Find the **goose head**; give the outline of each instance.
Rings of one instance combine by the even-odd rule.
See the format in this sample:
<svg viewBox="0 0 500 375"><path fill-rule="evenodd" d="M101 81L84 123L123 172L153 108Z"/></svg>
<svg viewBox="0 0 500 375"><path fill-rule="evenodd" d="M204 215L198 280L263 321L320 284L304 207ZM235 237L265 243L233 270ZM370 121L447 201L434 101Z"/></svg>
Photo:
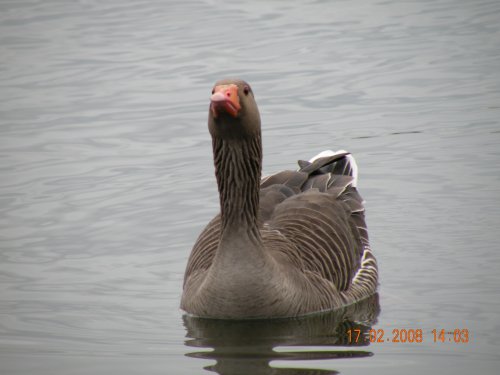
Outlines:
<svg viewBox="0 0 500 375"><path fill-rule="evenodd" d="M216 82L213 87L210 99L210 103L208 124L210 133L212 138L227 139L250 138L260 136L261 127L260 116L253 92L249 84L242 80L232 79L226 79Z"/></svg>

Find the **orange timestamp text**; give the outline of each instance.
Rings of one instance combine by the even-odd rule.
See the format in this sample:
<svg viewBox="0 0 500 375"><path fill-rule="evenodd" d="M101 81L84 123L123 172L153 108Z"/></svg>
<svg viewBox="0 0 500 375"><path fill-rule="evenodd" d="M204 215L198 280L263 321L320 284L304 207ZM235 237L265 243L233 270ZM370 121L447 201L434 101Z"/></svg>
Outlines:
<svg viewBox="0 0 500 375"><path fill-rule="evenodd" d="M419 328L415 329L395 328L389 334L383 329L371 329L367 332L360 329L350 329L346 331L347 339L349 343L369 343L421 343L427 340L430 340L435 343L445 343L445 342L461 344L465 344L469 343L469 330L465 328L456 328L452 330L440 329L435 329L425 334L423 330ZM430 336L427 338L424 336Z"/></svg>

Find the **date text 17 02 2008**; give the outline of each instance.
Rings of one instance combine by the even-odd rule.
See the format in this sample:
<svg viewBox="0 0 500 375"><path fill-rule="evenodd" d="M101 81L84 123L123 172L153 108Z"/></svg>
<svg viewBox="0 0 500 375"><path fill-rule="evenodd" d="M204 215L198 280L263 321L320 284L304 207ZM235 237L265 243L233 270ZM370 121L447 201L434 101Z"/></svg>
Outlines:
<svg viewBox="0 0 500 375"><path fill-rule="evenodd" d="M346 332L349 343L369 343L421 343L427 340L430 340L435 343L444 343L446 342L460 344L467 344L470 340L469 330L465 328L456 328L452 330L443 329L443 328L433 329L424 335L423 329L417 328L418 329L394 328L389 335L384 329L369 329L368 335L360 329L350 329Z"/></svg>

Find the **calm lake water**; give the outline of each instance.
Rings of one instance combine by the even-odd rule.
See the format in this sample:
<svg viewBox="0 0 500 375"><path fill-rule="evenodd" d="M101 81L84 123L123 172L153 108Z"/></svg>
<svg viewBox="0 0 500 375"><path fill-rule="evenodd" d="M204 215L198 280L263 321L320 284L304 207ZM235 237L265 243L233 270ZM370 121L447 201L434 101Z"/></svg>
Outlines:
<svg viewBox="0 0 500 375"><path fill-rule="evenodd" d="M0 374L208 374L210 370L223 374L422 374L497 374L499 366L500 260L500 4L499 0L373 1L193 1L1 0L0 9ZM366 201L371 244L380 264L379 297L333 314L300 320L243 323L187 319L179 309L183 273L189 252L199 232L219 208L213 171L210 139L206 125L209 95L214 81L227 76L243 77L252 84L263 117L264 173L295 167L295 160L308 158L325 149L347 149L355 155L360 169L359 189ZM371 327L385 333L383 343L349 343L345 338L349 329L367 333ZM394 329L423 330L422 343L389 343ZM452 335L434 343L432 330L469 330L469 343L455 343Z"/></svg>

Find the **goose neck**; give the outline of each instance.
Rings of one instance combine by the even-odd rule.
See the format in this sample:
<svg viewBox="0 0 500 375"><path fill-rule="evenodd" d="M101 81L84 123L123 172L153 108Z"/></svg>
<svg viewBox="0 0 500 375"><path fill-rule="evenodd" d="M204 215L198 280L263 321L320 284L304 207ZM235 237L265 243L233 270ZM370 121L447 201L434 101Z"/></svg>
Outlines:
<svg viewBox="0 0 500 375"><path fill-rule="evenodd" d="M230 232L247 232L253 237L260 237L257 224L258 218L259 196L262 156L262 151L260 135L249 138L235 139L213 139L213 146L215 170L219 192L222 226L222 233Z"/></svg>

